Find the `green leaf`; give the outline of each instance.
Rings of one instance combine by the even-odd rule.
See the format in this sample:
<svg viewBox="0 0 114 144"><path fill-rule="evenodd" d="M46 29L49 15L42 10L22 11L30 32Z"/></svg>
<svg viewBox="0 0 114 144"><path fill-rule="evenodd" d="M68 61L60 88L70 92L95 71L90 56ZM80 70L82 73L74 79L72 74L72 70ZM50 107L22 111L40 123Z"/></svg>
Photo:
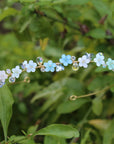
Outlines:
<svg viewBox="0 0 114 144"><path fill-rule="evenodd" d="M69 4L76 5L74 4L78 5L82 5L85 4L91 0L69 0L68 3Z"/></svg>
<svg viewBox="0 0 114 144"><path fill-rule="evenodd" d="M8 143L8 144L12 144L13 141L13 144L15 143L22 144L35 144L34 139L30 137L27 138L26 136L16 136L14 135L10 137Z"/></svg>
<svg viewBox="0 0 114 144"><path fill-rule="evenodd" d="M5 18L9 16L13 16L17 14L18 11L16 9L12 8L8 8L4 10L3 10L1 14L0 12L0 21L1 21Z"/></svg>
<svg viewBox="0 0 114 144"><path fill-rule="evenodd" d="M36 131L38 127L38 125L33 126L29 127L28 131L27 132L28 136L30 134L34 134Z"/></svg>
<svg viewBox="0 0 114 144"><path fill-rule="evenodd" d="M32 17L28 19L22 26L19 32L21 33L28 27L32 20Z"/></svg>
<svg viewBox="0 0 114 144"><path fill-rule="evenodd" d="M92 2L94 6L101 16L107 15L106 14L110 16L111 15L111 11L107 5L106 3L101 0L92 0Z"/></svg>
<svg viewBox="0 0 114 144"><path fill-rule="evenodd" d="M95 70L95 72L101 73L100 72L108 71L108 70L107 66L106 68L103 68L101 65L99 68L98 66Z"/></svg>
<svg viewBox="0 0 114 144"><path fill-rule="evenodd" d="M58 106L57 111L59 114L70 113L78 109L83 105L88 102L90 101L86 98L87 99L83 98L79 98L81 99L76 99L75 101L71 101L69 100L62 103Z"/></svg>
<svg viewBox="0 0 114 144"><path fill-rule="evenodd" d="M45 144L66 144L65 139L63 138L61 138L53 136L45 136L44 143Z"/></svg>
<svg viewBox="0 0 114 144"><path fill-rule="evenodd" d="M21 2L26 2L24 3L28 2L33 3L31 2L36 2L36 0L18 0Z"/></svg>
<svg viewBox="0 0 114 144"><path fill-rule="evenodd" d="M91 91L104 88L104 87L108 85L112 85L114 80L114 77L112 76L107 76L109 75L105 76L101 76L97 77L89 84L88 89Z"/></svg>
<svg viewBox="0 0 114 144"><path fill-rule="evenodd" d="M106 131L105 132L103 138L103 144L112 144L112 140L114 139L114 121L113 119L110 125Z"/></svg>
<svg viewBox="0 0 114 144"><path fill-rule="evenodd" d="M106 37L106 35L105 30L98 28L91 30L87 35L97 39L101 39Z"/></svg>
<svg viewBox="0 0 114 144"><path fill-rule="evenodd" d="M17 142L22 140L25 139L25 136L17 136L13 135L9 138L8 142L13 142L11 141Z"/></svg>
<svg viewBox="0 0 114 144"><path fill-rule="evenodd" d="M79 137L79 133L78 130L69 125L57 124L53 124L48 126L47 127L40 130L36 133L36 135L40 135L55 136L65 138Z"/></svg>
<svg viewBox="0 0 114 144"><path fill-rule="evenodd" d="M100 99L96 98L92 101L92 109L95 114L99 116L101 114L103 107L102 101Z"/></svg>
<svg viewBox="0 0 114 144"><path fill-rule="evenodd" d="M37 3L37 5L41 6L48 5L52 5L64 3L68 1L69 0L52 0L54 1L50 0L39 0Z"/></svg>
<svg viewBox="0 0 114 144"><path fill-rule="evenodd" d="M8 127L12 114L12 106L14 102L13 99L12 95L9 89L5 84L1 89L0 87L0 118L2 125L4 133L5 139L6 141L7 139L7 133Z"/></svg>

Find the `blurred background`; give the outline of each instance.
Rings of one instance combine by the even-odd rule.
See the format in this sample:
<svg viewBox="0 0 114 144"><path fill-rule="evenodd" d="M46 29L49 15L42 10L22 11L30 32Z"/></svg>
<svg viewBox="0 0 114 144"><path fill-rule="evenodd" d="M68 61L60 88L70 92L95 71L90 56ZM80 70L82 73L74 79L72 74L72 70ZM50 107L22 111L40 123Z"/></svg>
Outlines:
<svg viewBox="0 0 114 144"><path fill-rule="evenodd" d="M0 70L5 70L9 67L11 69L25 60L35 60L39 56L43 57L44 61L52 60L57 63L63 53L73 55L77 58L85 54L86 52L95 54L99 52L104 52L105 57L114 59L114 0L82 0L84 1L76 0L38 0L40 1L32 0L0 0ZM95 92L113 84L114 84L114 73L101 67L97 68L95 64L90 64L87 69L81 68L77 71L73 71L71 66L66 67L64 71L52 73L42 73L39 69L34 73L27 74L23 73L18 81L21 81L26 76L30 77L31 81L29 84L23 83L8 84L9 87L14 97L13 114L9 127L8 136L15 135L22 135L22 130L27 131L29 127L36 124L41 128L53 123L70 124L79 129L81 134L81 139L74 139L74 143L89 144L113 144L114 123L113 119L114 113L114 87L112 87L88 98L77 99L76 101L70 101L69 98L71 95L75 95L79 96L85 94ZM0 125L0 141L3 141L3 134L1 124ZM38 137L38 142L43 143L45 137ZM70 143L71 140L67 140L67 142L62 144Z"/></svg>

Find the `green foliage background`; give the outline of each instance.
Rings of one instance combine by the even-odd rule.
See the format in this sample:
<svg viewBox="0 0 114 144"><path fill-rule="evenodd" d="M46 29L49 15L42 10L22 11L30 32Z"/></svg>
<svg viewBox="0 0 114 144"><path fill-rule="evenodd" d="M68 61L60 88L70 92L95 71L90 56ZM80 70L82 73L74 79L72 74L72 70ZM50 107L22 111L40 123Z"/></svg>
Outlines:
<svg viewBox="0 0 114 144"><path fill-rule="evenodd" d="M109 87L114 84L114 72L105 70L101 68L96 68L95 64L90 64L87 69L81 68L76 72L73 71L70 66L62 72L56 73L41 73L39 69L34 73L28 74L24 73L20 78L19 82L26 76L31 77L31 83L28 84L24 83L20 83L12 85L8 84L8 87L4 87L4 89L0 90L0 117L1 121L0 128L0 141L4 144L4 136L2 126L5 130L7 136L7 128L9 123L8 134L8 143L11 144L15 143L18 144L63 144L114 144L114 122L113 118L114 114L114 87ZM42 56L45 61L50 60L57 61L63 53L73 55L77 57L81 56L87 52L96 54L98 52L103 52L105 56L114 59L114 0L6 0L1 0L0 3L0 70L14 67L25 60L33 59L35 61L37 56ZM70 101L69 98L72 94L78 96L98 91L103 89L105 90L89 98L81 98L74 101ZM9 89L11 91L14 101L12 118L9 125L11 113L11 109L13 102ZM69 126L68 127L64 127L63 123ZM78 134L77 130L79 131L80 135L78 139ZM46 127L46 130L41 128Z"/></svg>

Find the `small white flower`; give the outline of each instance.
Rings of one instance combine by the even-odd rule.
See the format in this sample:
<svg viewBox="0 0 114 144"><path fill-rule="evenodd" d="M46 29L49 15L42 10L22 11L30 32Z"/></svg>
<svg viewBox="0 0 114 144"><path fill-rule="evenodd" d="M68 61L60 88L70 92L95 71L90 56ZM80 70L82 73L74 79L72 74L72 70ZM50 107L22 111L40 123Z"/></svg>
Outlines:
<svg viewBox="0 0 114 144"><path fill-rule="evenodd" d="M86 55L84 55L80 58L78 58L80 68L81 67L87 68L88 66L89 61L90 63L90 59L88 59Z"/></svg>
<svg viewBox="0 0 114 144"><path fill-rule="evenodd" d="M16 66L16 67L12 69L12 73L13 71L12 76L12 77L19 78L19 76L22 72L22 71L19 66Z"/></svg>
<svg viewBox="0 0 114 144"><path fill-rule="evenodd" d="M104 56L99 54L100 53L96 54L96 58L94 58L94 63L95 61L97 66L104 65L105 61L104 60Z"/></svg>
<svg viewBox="0 0 114 144"><path fill-rule="evenodd" d="M8 77L8 76L4 70L2 71L0 71L0 81L4 83L5 81Z"/></svg>
<svg viewBox="0 0 114 144"><path fill-rule="evenodd" d="M37 65L38 64L34 63L31 59L28 64L26 66L26 70L28 73L33 72L35 72Z"/></svg>

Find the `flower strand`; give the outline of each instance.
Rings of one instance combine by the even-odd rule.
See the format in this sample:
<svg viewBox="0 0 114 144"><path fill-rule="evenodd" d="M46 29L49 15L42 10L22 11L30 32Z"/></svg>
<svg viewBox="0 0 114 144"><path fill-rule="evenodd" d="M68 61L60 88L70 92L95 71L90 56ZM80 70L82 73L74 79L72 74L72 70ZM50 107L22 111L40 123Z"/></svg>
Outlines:
<svg viewBox="0 0 114 144"><path fill-rule="evenodd" d="M94 58L94 56L93 54L87 53L81 57L79 57L76 61L76 57L75 56L67 55L63 54L59 60L59 62L55 63L51 60L48 61L43 63L43 58L41 57L37 57L36 62L33 62L33 60L29 60L29 62L25 61L21 63L23 64L18 65L14 68L12 70L8 69L6 71L2 70L0 72L0 87L2 87L5 83L5 82L8 78L10 83L15 83L16 79L18 79L20 75L23 72L28 72L26 73L35 72L37 68L41 70L41 72L59 72L64 70L67 65L72 64L72 69L73 71L77 71L80 67L87 68L89 63L96 63L96 66L102 66L104 68L108 67L108 69L114 71L114 60L113 60L110 58L106 61L104 56L103 53L99 52L99 54L98 52ZM30 81L27 78L28 82Z"/></svg>

